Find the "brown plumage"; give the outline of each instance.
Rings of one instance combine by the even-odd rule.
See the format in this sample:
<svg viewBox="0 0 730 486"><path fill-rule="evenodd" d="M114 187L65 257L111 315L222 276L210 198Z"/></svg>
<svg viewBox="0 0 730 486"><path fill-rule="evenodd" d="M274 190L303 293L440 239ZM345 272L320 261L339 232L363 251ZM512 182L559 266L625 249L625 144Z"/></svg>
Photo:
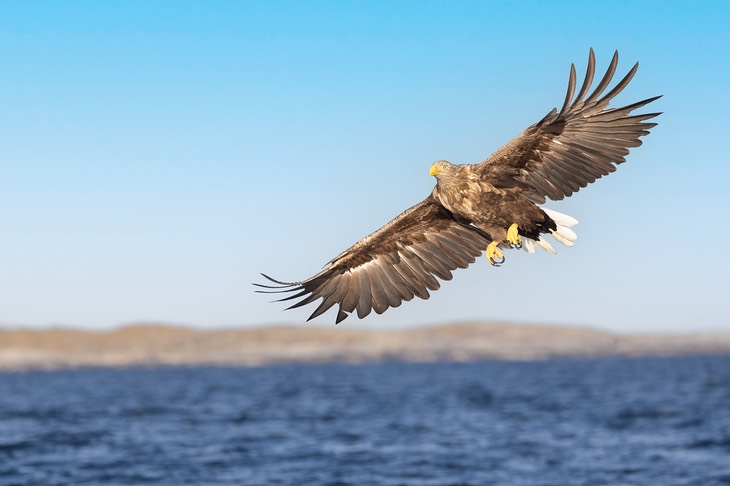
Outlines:
<svg viewBox="0 0 730 486"><path fill-rule="evenodd" d="M425 299L440 286L438 279L450 280L455 268L465 268L475 260L489 244L503 248L510 246L508 227L516 224L523 243L553 250L540 236L551 233L559 241L571 245L575 236L564 221L573 219L538 207L547 200L561 200L616 169L616 165L624 162L629 149L641 145L640 137L646 135L657 124L645 122L660 113L631 115L632 111L659 98L654 97L619 108L608 109L609 102L628 85L638 67L638 63L609 92L601 96L611 81L618 62L618 52L615 53L606 73L593 92L588 94L595 73L595 57L591 48L585 80L575 98L576 68L571 64L568 90L561 111L554 109L480 164L455 165L445 161L434 162L430 172L437 178L437 186L425 200L405 211L377 231L361 240L331 261L329 266L313 277L300 282L289 283L263 276L278 285L256 285L265 289L258 292L294 292L279 301L300 299L290 309L323 299L308 319L315 318L334 306L338 305L337 324L355 310L359 318L364 318L373 310L379 314L416 296Z"/></svg>

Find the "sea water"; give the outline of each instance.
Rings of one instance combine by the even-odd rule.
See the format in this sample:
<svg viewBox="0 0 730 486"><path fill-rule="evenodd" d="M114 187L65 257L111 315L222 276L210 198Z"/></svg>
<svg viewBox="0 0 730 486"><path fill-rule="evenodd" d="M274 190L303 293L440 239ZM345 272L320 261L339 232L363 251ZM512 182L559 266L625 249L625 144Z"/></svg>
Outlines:
<svg viewBox="0 0 730 486"><path fill-rule="evenodd" d="M556 485L695 485L699 486L730 485L730 356L667 358L557 359L541 361L414 364L393 362L377 364L282 365L262 367L174 367L0 372L0 485Z"/></svg>

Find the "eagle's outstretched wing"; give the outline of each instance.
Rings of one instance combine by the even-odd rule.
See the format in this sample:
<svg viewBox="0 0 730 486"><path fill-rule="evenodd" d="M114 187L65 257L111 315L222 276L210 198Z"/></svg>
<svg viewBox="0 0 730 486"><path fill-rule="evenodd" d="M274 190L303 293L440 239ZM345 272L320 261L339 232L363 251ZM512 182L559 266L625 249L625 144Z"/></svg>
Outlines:
<svg viewBox="0 0 730 486"><path fill-rule="evenodd" d="M594 91L588 96L595 72L595 55L591 48L585 79L578 95L573 98L576 86L575 66L571 65L569 84L564 104L558 113L555 108L541 120L527 129L480 164L474 166L483 178L498 187L519 189L525 197L536 203L544 203L546 199L561 200L605 175L616 170L616 165L624 162L630 148L641 145L640 137L648 134L650 129L657 124L644 122L661 113L630 115L632 111L656 100L659 96L647 99L619 108L607 109L610 101L628 85L638 68L638 62L612 90L601 96L612 80L618 61L618 52L615 52L607 72Z"/></svg>
<svg viewBox="0 0 730 486"><path fill-rule="evenodd" d="M315 318L335 305L340 305L336 321L340 322L356 309L359 318L365 318L373 308L378 315L390 307L398 307L403 300L409 301L415 296L428 300L430 290L436 290L441 286L435 276L445 280L451 280L453 270L466 267L475 261L491 240L487 234L456 217L430 195L427 199L405 211L380 229L360 241L331 261L329 266L315 276L301 282L287 283L262 275L278 285L253 284L265 289L258 292L296 292L280 301L302 298L288 309L323 299L308 320Z"/></svg>

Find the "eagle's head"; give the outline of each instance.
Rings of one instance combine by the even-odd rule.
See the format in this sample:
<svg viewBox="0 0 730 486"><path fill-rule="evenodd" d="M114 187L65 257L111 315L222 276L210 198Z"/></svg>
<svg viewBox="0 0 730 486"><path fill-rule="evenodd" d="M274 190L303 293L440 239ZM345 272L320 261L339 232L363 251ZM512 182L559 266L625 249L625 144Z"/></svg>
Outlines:
<svg viewBox="0 0 730 486"><path fill-rule="evenodd" d="M447 178L454 173L455 165L447 161L443 160L440 160L433 163L430 168L429 175L438 178L436 179Z"/></svg>

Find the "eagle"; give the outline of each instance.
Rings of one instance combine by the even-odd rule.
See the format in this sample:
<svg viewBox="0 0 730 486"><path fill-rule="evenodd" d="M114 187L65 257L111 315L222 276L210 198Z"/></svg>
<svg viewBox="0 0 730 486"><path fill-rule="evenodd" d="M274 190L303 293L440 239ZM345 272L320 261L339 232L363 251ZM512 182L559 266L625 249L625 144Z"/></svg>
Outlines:
<svg viewBox="0 0 730 486"><path fill-rule="evenodd" d="M438 279L450 280L455 269L468 267L485 251L488 263L499 267L505 260L502 250L521 248L532 254L538 247L554 254L554 249L544 237L549 235L566 246L572 246L577 237L571 228L577 222L574 218L542 207L546 200L560 201L616 169L625 160L630 148L641 146L641 140L657 123L647 122L661 113L631 114L635 110L660 98L656 96L621 107L608 108L610 101L627 86L638 69L638 63L608 92L604 93L611 82L618 64L618 51L614 54L607 71L594 90L589 93L595 73L595 55L591 47L584 80L576 96L576 67L571 63L567 94L560 110L554 109L479 164L456 165L444 160L435 161L430 167L430 175L435 177L437 183L429 196L334 258L321 272L301 282L283 282L262 273L269 284L255 284L262 293L287 293L275 302L295 301L287 310L322 300L307 320L314 319L336 305L338 324L355 311L361 320L374 311L379 314L415 297L426 299L441 286Z"/></svg>

